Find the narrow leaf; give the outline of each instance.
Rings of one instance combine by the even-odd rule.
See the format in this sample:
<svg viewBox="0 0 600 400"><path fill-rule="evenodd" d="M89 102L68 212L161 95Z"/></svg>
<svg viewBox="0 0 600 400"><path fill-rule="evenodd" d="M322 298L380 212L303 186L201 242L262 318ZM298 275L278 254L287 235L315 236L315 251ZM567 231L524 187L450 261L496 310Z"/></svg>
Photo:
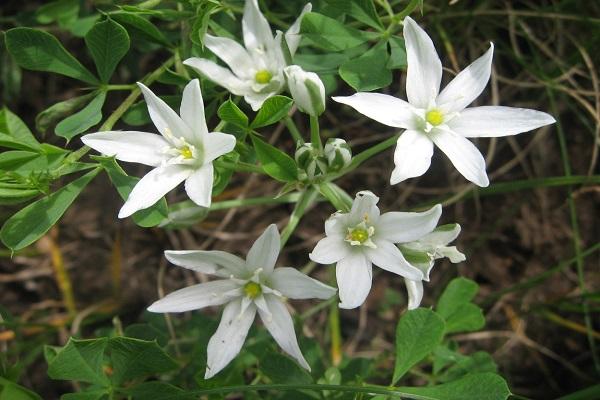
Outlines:
<svg viewBox="0 0 600 400"><path fill-rule="evenodd" d="M90 31L86 34L85 39L86 45L90 52L95 63L101 81L107 83L112 75L118 63L125 55L129 49L130 45L129 35L126 30L120 24L109 18L104 21L96 23Z"/></svg>
<svg viewBox="0 0 600 400"><path fill-rule="evenodd" d="M71 55L54 36L49 33L37 29L22 27L11 29L5 33L7 49L21 67L32 70L58 73L67 76L92 84L98 84L97 78Z"/></svg>
<svg viewBox="0 0 600 400"><path fill-rule="evenodd" d="M9 248L13 250L20 250L34 242L46 233L60 218L85 187L98 173L101 169L95 169L70 183L57 191L33 203L22 209L8 219L0 231L0 240Z"/></svg>
<svg viewBox="0 0 600 400"><path fill-rule="evenodd" d="M78 112L64 119L56 126L55 131L56 135L63 137L69 141L74 137L86 131L97 124L102 120L102 110L106 97L106 92L100 91L87 106Z"/></svg>
<svg viewBox="0 0 600 400"><path fill-rule="evenodd" d="M14 143L23 145L31 149L39 149L40 144L24 122L15 114L11 112L8 108L4 107L0 112L0 133L8 136L13 139L8 139L8 141L14 141ZM5 147L11 147L10 145Z"/></svg>
<svg viewBox="0 0 600 400"><path fill-rule="evenodd" d="M112 18L124 26L131 35L136 35L152 42L166 46L170 46L169 42L160 30L150 21L132 12L119 11L110 14L111 18Z"/></svg>

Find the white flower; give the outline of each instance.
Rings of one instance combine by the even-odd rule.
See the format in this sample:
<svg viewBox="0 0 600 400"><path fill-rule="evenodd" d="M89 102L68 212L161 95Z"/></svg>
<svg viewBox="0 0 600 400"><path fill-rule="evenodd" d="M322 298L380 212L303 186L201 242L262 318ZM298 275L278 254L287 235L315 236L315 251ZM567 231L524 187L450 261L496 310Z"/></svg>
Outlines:
<svg viewBox="0 0 600 400"><path fill-rule="evenodd" d="M402 212L389 212L381 215L377 205L379 198L369 191L362 191L357 194L349 213L335 213L325 223L326 237L319 241L310 256L313 261L323 264L337 263L336 274L342 308L354 308L360 306L365 300L370 290L372 282L372 264L391 272L416 281L422 280L424 276L422 271L409 263L395 244L415 241L433 231L441 215L441 205L436 205L424 213Z"/></svg>
<svg viewBox="0 0 600 400"><path fill-rule="evenodd" d="M207 207L211 205L211 194L213 183L213 170L212 161L220 156L234 150L236 139L232 135L216 132L209 133L205 121L203 101L198 80L194 79L184 89L181 105L180 116L145 86L138 83L145 98L151 119L161 135L146 132L130 131L112 131L89 134L82 137L82 141L88 146L107 156L113 156L122 161L139 163L155 167L136 184L119 213L119 218L127 217L139 210L150 207L171 190L185 180L185 189L190 199L200 206Z"/></svg>
<svg viewBox="0 0 600 400"><path fill-rule="evenodd" d="M543 112L528 109L494 106L465 108L476 99L486 86L490 76L493 51L493 43L486 53L461 72L439 93L442 74L442 66L431 39L409 16L404 19L404 34L408 64L406 89L408 102L388 95L373 93L357 93L348 97L333 97L336 101L349 105L361 113L385 125L406 129L398 140L394 156L395 168L391 176L391 184L402 182L408 178L420 176L428 170L433 152L433 143L441 149L465 178L480 186L488 186L489 182L485 168L485 160L477 148L466 138L475 137L497 137L517 134L556 122L553 117Z"/></svg>
<svg viewBox="0 0 600 400"><path fill-rule="evenodd" d="M245 261L234 255L220 251L165 251L166 258L173 264L199 272L215 275L223 279L199 284L176 291L151 305L148 310L152 312L183 312L217 305L226 304L219 326L209 341L207 352L207 366L205 378L210 378L224 368L239 353L257 311L266 327L280 347L297 361L301 366L310 371L310 368L303 356L298 345L291 316L284 303L284 298L299 299L317 298L326 299L335 294L335 289L307 276L292 268L274 268L280 249L280 236L276 226L272 224L266 230L255 242L249 252Z"/></svg>
<svg viewBox="0 0 600 400"><path fill-rule="evenodd" d="M284 72L289 90L298 108L303 112L316 117L323 113L325 109L325 88L323 83L317 74L312 72L307 72L297 65L294 65L284 68Z"/></svg>
<svg viewBox="0 0 600 400"><path fill-rule="evenodd" d="M283 69L287 64L281 47L282 33L278 32L274 38L268 22L264 16L259 10L257 0L246 0L242 23L244 46L232 39L205 34L203 44L228 65L229 69L222 67L210 60L199 58L190 58L184 61L185 64L197 70L204 76L236 95L242 96L254 111L258 110L266 99L282 91L285 86L285 80L283 74ZM301 20L304 14L312 9L310 2L304 8L298 18L285 34L285 39L292 57L296 51L301 37L299 33Z"/></svg>
<svg viewBox="0 0 600 400"><path fill-rule="evenodd" d="M423 297L423 285L422 281L429 281L429 274L434 265L435 260L446 257L453 263L463 262L466 258L464 254L457 250L456 246L446 246L457 238L461 229L460 225L456 224L449 224L438 227L432 232L413 242L403 244L399 247L408 261L414 266L420 269L423 273L423 280L412 280L405 277L405 283L407 288L409 301L408 304L408 309L413 309L418 307Z"/></svg>

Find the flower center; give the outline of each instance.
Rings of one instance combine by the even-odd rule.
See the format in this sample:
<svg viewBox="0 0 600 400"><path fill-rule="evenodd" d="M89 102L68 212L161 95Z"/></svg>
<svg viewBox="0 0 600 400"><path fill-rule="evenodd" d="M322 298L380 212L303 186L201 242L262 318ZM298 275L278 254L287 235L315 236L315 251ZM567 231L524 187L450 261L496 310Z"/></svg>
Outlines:
<svg viewBox="0 0 600 400"><path fill-rule="evenodd" d="M272 78L272 73L267 70L261 70L255 73L255 81L260 84L266 84L270 82Z"/></svg>
<svg viewBox="0 0 600 400"><path fill-rule="evenodd" d="M189 159L193 158L193 153L191 149L188 145L184 145L182 148L178 149L180 153L185 159Z"/></svg>
<svg viewBox="0 0 600 400"><path fill-rule="evenodd" d="M444 116L441 111L440 111L436 109L433 109L427 112L425 117L426 121L430 123L431 125L436 126L442 124L444 120Z"/></svg>
<svg viewBox="0 0 600 400"><path fill-rule="evenodd" d="M373 248L376 248L376 246L371 239L375 232L375 228L372 226L368 226L366 222L367 218L357 225L353 227L349 227L345 239L346 242L350 243L351 246L365 246Z"/></svg>
<svg viewBox="0 0 600 400"><path fill-rule="evenodd" d="M251 281L244 285L244 292L248 298L253 299L259 296L262 292L261 285L255 282Z"/></svg>

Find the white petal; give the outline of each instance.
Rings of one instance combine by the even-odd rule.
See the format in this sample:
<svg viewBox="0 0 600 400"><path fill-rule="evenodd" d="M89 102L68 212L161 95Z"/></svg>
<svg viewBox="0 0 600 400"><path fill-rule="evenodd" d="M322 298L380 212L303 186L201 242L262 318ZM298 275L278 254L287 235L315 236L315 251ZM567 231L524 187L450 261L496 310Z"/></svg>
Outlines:
<svg viewBox="0 0 600 400"><path fill-rule="evenodd" d="M205 164L211 162L222 155L229 153L235 148L236 140L235 136L219 132L211 132L203 137L204 147L204 156L203 161Z"/></svg>
<svg viewBox="0 0 600 400"><path fill-rule="evenodd" d="M489 50L480 57L456 76L441 92L436 101L437 106L444 110L445 113L449 113L462 111L466 107L478 97L484 89L490 77L494 46L491 42Z"/></svg>
<svg viewBox="0 0 600 400"><path fill-rule="evenodd" d="M189 126L193 133L195 140L193 143L201 143L203 138L208 132L205 118L204 105L199 83L199 79L194 79L184 88L180 110L181 119Z"/></svg>
<svg viewBox="0 0 600 400"><path fill-rule="evenodd" d="M273 96L280 92L278 90L276 91L267 92L261 93L257 93L253 91L248 92L244 95L244 99L251 107L253 111L257 111L261 108L263 104L268 98Z"/></svg>
<svg viewBox="0 0 600 400"><path fill-rule="evenodd" d="M411 279L419 280L423 279L423 273L417 268L408 263L398 248L392 242L385 240L379 239L374 241L377 247L377 248L365 248L365 254L372 263L385 270L404 277Z"/></svg>
<svg viewBox="0 0 600 400"><path fill-rule="evenodd" d="M245 46L249 51L260 54L274 46L274 38L269 23L261 12L258 6L257 0L246 0L242 22L243 35Z"/></svg>
<svg viewBox="0 0 600 400"><path fill-rule="evenodd" d="M333 235L325 237L319 241L313 250L309 255L309 258L313 261L322 264L332 264L348 256L351 250L349 244L344 241L344 237L340 235Z"/></svg>
<svg viewBox="0 0 600 400"><path fill-rule="evenodd" d="M207 367L205 375L205 379L211 378L225 367L239 352L245 340L256 313L256 308L253 304L249 305L243 313L241 311L241 300L236 300L231 302L224 308L220 323L215 333L209 340L207 351Z"/></svg>
<svg viewBox="0 0 600 400"><path fill-rule="evenodd" d="M301 35L299 33L302 19L304 15L312 10L312 3L307 3L302 10L300 14L294 23L288 29L285 34L285 38L289 49L292 56L294 55L297 49L301 39Z"/></svg>
<svg viewBox="0 0 600 400"><path fill-rule="evenodd" d="M178 251L172 250L168 250L164 252L166 259L175 265L195 271L210 274L217 272L217 266L224 267L236 277L243 277L246 275L245 266L245 261L234 255L226 252L214 250L215 251L189 250Z"/></svg>
<svg viewBox="0 0 600 400"><path fill-rule="evenodd" d="M293 299L307 299L311 298L328 299L336 293L336 289L306 275L293 268L284 267L282 268L275 268L273 272L269 278L272 288L280 292L286 297Z"/></svg>
<svg viewBox="0 0 600 400"><path fill-rule="evenodd" d="M231 300L231 296L226 294L238 288L238 284L230 280L220 280L203 283L184 288L171 293L159 300L153 303L147 310L151 312L164 313L185 312L210 306L214 306L223 304Z"/></svg>
<svg viewBox="0 0 600 400"><path fill-rule="evenodd" d="M268 275L272 272L278 257L280 250L280 236L276 224L270 224L262 235L255 241L248 253L246 259L246 265L249 270L255 270L262 267L264 273Z"/></svg>
<svg viewBox="0 0 600 400"><path fill-rule="evenodd" d="M390 212L382 214L376 226L375 233L377 237L396 243L404 243L417 240L432 232L438 222L442 212L442 208L439 204L424 212Z"/></svg>
<svg viewBox="0 0 600 400"><path fill-rule="evenodd" d="M213 182L213 175L214 171L211 163L203 165L200 169L194 171L185 181L185 190L191 200L200 207L210 207L211 203Z"/></svg>
<svg viewBox="0 0 600 400"><path fill-rule="evenodd" d="M154 124L162 135L169 139L170 134L178 138L183 137L189 142L194 143L194 136L192 131L176 112L167 105L163 100L158 97L148 88L143 83L137 82L143 94L148 107L149 114Z"/></svg>
<svg viewBox="0 0 600 400"><path fill-rule="evenodd" d="M465 137L492 137L507 136L529 131L543 126L555 123L555 118L546 113L529 109L498 106L483 106L465 109L457 116L449 121L449 125L452 130Z"/></svg>
<svg viewBox="0 0 600 400"><path fill-rule="evenodd" d="M406 90L409 103L414 106L420 108L428 108L430 104L435 100L438 94L442 75L442 65L431 39L423 29L410 17L404 18L404 26L403 33L405 41L408 67L407 70L407 77Z"/></svg>
<svg viewBox="0 0 600 400"><path fill-rule="evenodd" d="M339 308L350 309L358 307L364 303L370 291L372 283L372 264L361 251L351 252L349 256L339 261L336 267L336 276L340 300Z"/></svg>
<svg viewBox="0 0 600 400"><path fill-rule="evenodd" d="M225 62L234 74L241 78L255 78L251 75L255 69L253 60L252 59L244 47L234 40L229 38L212 36L207 33L204 37L204 44L218 57Z"/></svg>
<svg viewBox="0 0 600 400"><path fill-rule="evenodd" d="M430 136L434 143L443 151L453 164L456 169L468 180L483 188L489 185L489 181L486 171L485 159L475 145L465 138L452 131L446 130L435 129L430 132Z"/></svg>
<svg viewBox="0 0 600 400"><path fill-rule="evenodd" d="M259 309L259 314L264 325L281 348L292 357L304 368L310 371L310 367L304 358L299 347L294 329L292 318L284 303L276 296L268 294L264 296L270 313L266 314L263 310Z"/></svg>
<svg viewBox="0 0 600 400"><path fill-rule="evenodd" d="M431 158L433 154L433 142L424 134L415 130L406 130L398 139L396 148L394 154L394 159L395 167L391 174L390 183L393 185L401 182L409 178L417 177L422 175L429 169L431 162Z"/></svg>
<svg viewBox="0 0 600 400"><path fill-rule="evenodd" d="M214 62L210 60L198 58L188 58L183 63L191 67L208 79L225 88L232 93L239 96L245 95L249 89L248 85L237 77L228 69L220 66Z"/></svg>
<svg viewBox="0 0 600 400"><path fill-rule="evenodd" d="M352 107L360 113L385 125L407 129L411 129L416 128L415 117L410 104L398 98L388 95L377 93L366 93L360 92L350 96L341 96L331 97L334 101L348 105Z"/></svg>
<svg viewBox="0 0 600 400"><path fill-rule="evenodd" d="M107 131L95 133L85 135L81 138L84 144L101 153L107 156L113 156L122 161L139 163L151 166L158 166L165 159L163 150L171 145L161 135L151 133L132 131Z"/></svg>
<svg viewBox="0 0 600 400"><path fill-rule="evenodd" d="M153 205L167 193L186 179L193 171L190 167L174 164L156 167L147 174L138 182L129 195L127 200L119 212L118 218L123 218L127 217L139 210L147 208Z"/></svg>
<svg viewBox="0 0 600 400"><path fill-rule="evenodd" d="M440 258L445 257L449 259L453 263L459 263L466 260L466 256L458 250L456 246L442 246L437 249L437 253L439 254Z"/></svg>
<svg viewBox="0 0 600 400"><path fill-rule="evenodd" d="M338 212L336 212L329 217L325 222L325 232L327 236L338 235L346 235L347 219L347 214Z"/></svg>
<svg viewBox="0 0 600 400"><path fill-rule="evenodd" d="M356 194L348 218L348 223L352 225L356 224L367 218L369 223L376 223L379 218L380 211L376 204L379 202L379 198L370 191L361 191Z"/></svg>
<svg viewBox="0 0 600 400"><path fill-rule="evenodd" d="M418 239L420 243L434 247L442 245L446 245L456 239L460 233L461 229L460 225L455 223L455 224L442 225L426 235Z"/></svg>
<svg viewBox="0 0 600 400"><path fill-rule="evenodd" d="M423 295L423 284L421 280L415 281L405 278L405 284L407 289L408 297L408 309L411 310L416 308L420 305Z"/></svg>

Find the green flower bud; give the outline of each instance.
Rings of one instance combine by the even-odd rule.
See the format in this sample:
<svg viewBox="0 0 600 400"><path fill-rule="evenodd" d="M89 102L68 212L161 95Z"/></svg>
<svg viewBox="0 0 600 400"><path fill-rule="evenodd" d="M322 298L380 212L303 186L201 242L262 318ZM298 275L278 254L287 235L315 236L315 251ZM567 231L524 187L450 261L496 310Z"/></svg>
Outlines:
<svg viewBox="0 0 600 400"><path fill-rule="evenodd" d="M297 148L295 155L296 162L301 172L300 177L302 179L313 181L315 177L325 174L327 171L327 163L325 158L319 150L313 147L311 143L304 143Z"/></svg>
<svg viewBox="0 0 600 400"><path fill-rule="evenodd" d="M352 155L351 149L345 140L337 138L333 138L328 140L325 146L324 150L324 154L327 160L328 165L330 170L334 171L338 171L345 167L349 165L351 161Z"/></svg>

